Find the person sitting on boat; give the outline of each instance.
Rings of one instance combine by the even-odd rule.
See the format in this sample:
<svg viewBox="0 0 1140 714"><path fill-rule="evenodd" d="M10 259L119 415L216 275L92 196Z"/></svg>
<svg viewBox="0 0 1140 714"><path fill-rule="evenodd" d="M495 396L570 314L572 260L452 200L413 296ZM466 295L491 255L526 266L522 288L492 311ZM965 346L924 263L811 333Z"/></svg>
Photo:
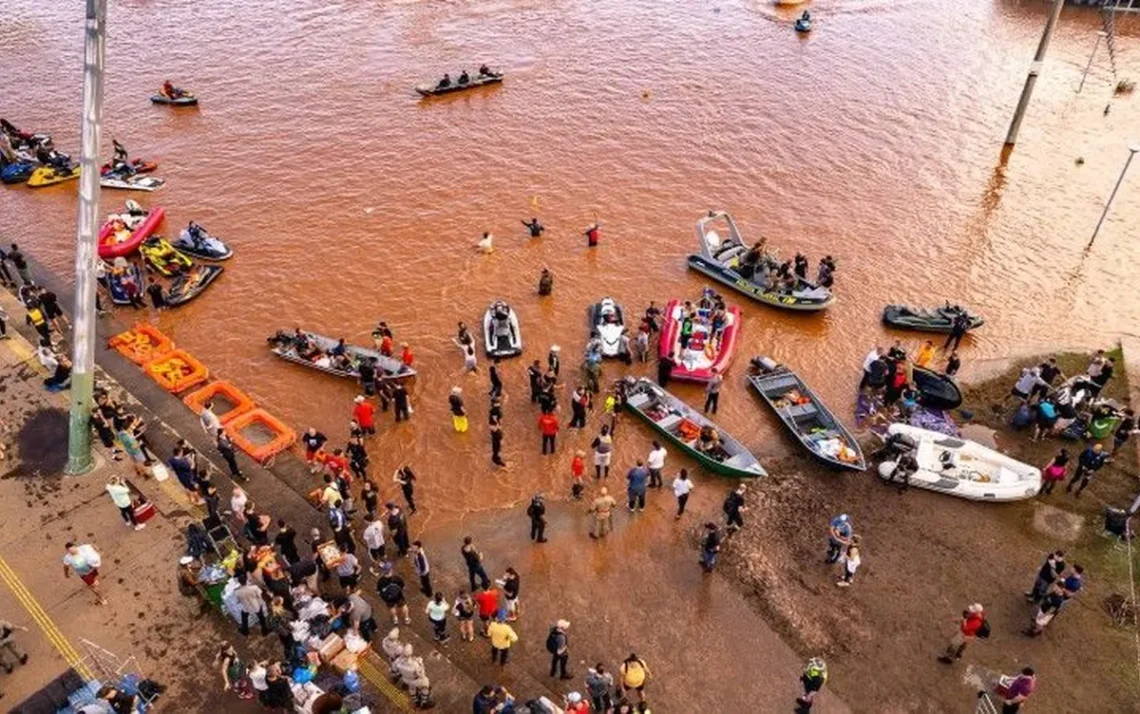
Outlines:
<svg viewBox="0 0 1140 714"><path fill-rule="evenodd" d="M486 64L482 64L479 69L479 76L482 77L494 76L494 74L489 68Z"/></svg>
<svg viewBox="0 0 1140 714"><path fill-rule="evenodd" d="M690 316L686 315L682 322L679 335L679 343L682 351L686 349L692 337L694 329L693 319Z"/></svg>
<svg viewBox="0 0 1140 714"><path fill-rule="evenodd" d="M346 344L344 338L340 338L335 346L332 347L329 351L330 354L335 357L344 356L346 353Z"/></svg>
<svg viewBox="0 0 1140 714"><path fill-rule="evenodd" d="M789 272L783 276L781 282L781 287L784 292L790 293L794 292L797 287L799 280L795 274L791 272Z"/></svg>
<svg viewBox="0 0 1140 714"><path fill-rule="evenodd" d="M702 291L702 295L698 302L699 311L706 312L712 310L713 303L710 289L706 288Z"/></svg>
<svg viewBox="0 0 1140 714"><path fill-rule="evenodd" d="M801 22L805 23L810 22L811 19L809 10L805 10L800 19Z"/></svg>
<svg viewBox="0 0 1140 714"><path fill-rule="evenodd" d="M806 279L809 263L807 257L797 251L794 257L794 273L801 278Z"/></svg>
<svg viewBox="0 0 1140 714"><path fill-rule="evenodd" d="M439 88L446 88L451 86L451 78L447 72L439 82L437 86Z"/></svg>
<svg viewBox="0 0 1140 714"><path fill-rule="evenodd" d="M720 437L715 427L707 424L701 428L695 447L701 453L709 454L719 448L720 444Z"/></svg>
<svg viewBox="0 0 1140 714"><path fill-rule="evenodd" d="M177 99L185 95L185 91L177 87L169 80L165 80L161 91L162 95L170 99Z"/></svg>
<svg viewBox="0 0 1140 714"><path fill-rule="evenodd" d="M341 371L352 371L353 366L351 361L347 354L343 353L338 354L330 353L331 368Z"/></svg>
<svg viewBox="0 0 1140 714"><path fill-rule="evenodd" d="M714 336L719 339L727 324L727 315L725 310L723 307L719 307L713 312L710 323Z"/></svg>
<svg viewBox="0 0 1140 714"><path fill-rule="evenodd" d="M457 84L464 85L469 83L469 75L467 71L463 70L457 80Z"/></svg>
<svg viewBox="0 0 1140 714"><path fill-rule="evenodd" d="M833 275L835 268L834 260L829 256L825 256L820 262L818 270L816 282L822 287L829 288L833 285Z"/></svg>
<svg viewBox="0 0 1140 714"><path fill-rule="evenodd" d="M62 170L70 168L71 164L70 157L46 146L39 146L36 151L36 159L42 164L46 166Z"/></svg>

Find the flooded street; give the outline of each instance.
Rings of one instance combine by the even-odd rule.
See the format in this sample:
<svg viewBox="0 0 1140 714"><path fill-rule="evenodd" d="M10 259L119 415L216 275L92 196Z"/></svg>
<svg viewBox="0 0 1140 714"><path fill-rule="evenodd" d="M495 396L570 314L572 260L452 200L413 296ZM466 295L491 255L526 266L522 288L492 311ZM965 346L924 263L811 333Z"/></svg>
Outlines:
<svg viewBox="0 0 1140 714"><path fill-rule="evenodd" d="M102 192L108 212L128 197L167 208L167 235L194 219L231 243L237 255L203 298L158 320L175 341L299 430L311 424L340 439L351 412L352 385L276 360L264 346L266 334L297 325L366 345L375 322L384 318L418 355L412 423L385 430L371 451L379 479L402 461L416 465L433 518L447 519L521 499L539 487L564 492L568 445L586 448L597 426L562 442L560 459L542 461L523 369L555 342L563 346L564 370L572 370L586 341L586 306L609 294L638 314L649 301L696 294L705 282L685 267L696 218L713 206L731 211L749 240L763 235L787 257L800 248L815 265L825 252L838 258L837 303L821 316L777 312L732 294L746 321L719 420L763 458L786 449L785 440L739 379L749 356L769 353L794 367L844 415L868 346L887 339L878 315L886 302L964 301L985 315L988 324L963 349L965 379L985 361L1062 346L1098 345L1134 328L1140 309L1129 271L1138 255L1129 227L1140 213L1139 177L1129 177L1092 253L1081 255L1140 118L1135 99L1121 98L1102 116L1114 82L1103 46L1082 95L1074 92L1100 22L1095 12L1066 10L1009 165L999 167L1000 145L1048 8L1042 2L816 0L812 35L797 37L790 24L798 12L753 0L662 5L648 0L559 2L203 2L187 4L136 1L110 3L104 144L117 137L137 156L157 160L168 187L149 195ZM11 0L0 26L0 61L22 69L0 75L4 115L21 127L52 133L61 149L78 152L82 13L59 4ZM486 377L466 377L451 338L458 318L475 325L492 298L508 298L520 314L527 353L507 364L506 471L492 471L484 425ZM75 229L75 186L34 190L9 186L0 191L0 234L61 271L70 270ZM504 85L429 101L417 101L412 85L483 62L508 73ZM199 111L152 107L145 98L167 77L203 98ZM461 438L450 432L445 395L455 383L464 386L475 427ZM1140 75L1136 22L1120 21L1117 63L1121 78ZM648 431L633 425L619 443L619 464L647 449ZM556 275L554 297L539 300L533 292L543 264ZM589 252L580 231L596 217L602 222L602 246ZM535 215L549 227L545 238L531 242L518 220ZM496 235L496 252L479 256L473 246L486 229ZM696 403L699 388L682 386L678 393Z"/></svg>

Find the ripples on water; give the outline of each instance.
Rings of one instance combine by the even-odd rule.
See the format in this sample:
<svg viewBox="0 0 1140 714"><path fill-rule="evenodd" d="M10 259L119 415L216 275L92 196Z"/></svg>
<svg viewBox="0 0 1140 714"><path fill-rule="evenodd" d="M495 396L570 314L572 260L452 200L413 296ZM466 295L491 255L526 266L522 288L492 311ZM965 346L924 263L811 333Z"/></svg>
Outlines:
<svg viewBox="0 0 1140 714"><path fill-rule="evenodd" d="M989 324L965 349L966 377L970 361L1103 341L1134 326L1138 313L1129 225L1140 211L1135 175L1125 186L1092 254L1081 254L1138 123L1134 99L1118 100L1104 117L1112 81L1104 48L1082 95L1073 94L1099 22L1095 13L1066 10L1016 150L1004 170L996 164L1002 139L1044 20L1045 3L836 1L810 3L817 27L808 38L794 35L790 22L801 12L750 0L663 5L649 0L562 2L223 3L210 0L191 4L116 2L110 8L105 142L115 135L140 156L158 159L169 186L143 199L168 207L167 233L193 218L232 242L238 254L206 297L159 321L179 342L289 421L341 434L349 414L352 387L271 359L262 338L279 326L303 325L363 342L380 317L414 346L421 364L415 423L385 434L374 449L382 469L406 459L427 471L426 498L444 482L481 508L555 484L566 464L540 461L522 369L557 341L569 367L586 340L585 306L609 293L632 309L698 291L703 282L684 268L696 218L710 206L731 210L749 238L764 234L786 254L837 255L840 302L824 315L796 317L746 303L743 341L721 421L763 455L784 448L771 420L737 381L749 355L766 352L792 364L843 413L868 346L889 339L877 322L884 302L965 300L986 314ZM82 44L82 10L53 3L13 0L0 26L0 61L23 70L0 75L3 114L23 126L52 132L60 146L77 149ZM449 433L443 402L452 383L465 384L475 423L482 424L484 382L462 376L451 338L457 318L475 324L496 296L512 300L522 316L528 353L509 364L508 473L490 475L482 427L460 439ZM74 229L74 188L0 191L0 230L61 270L70 268ZM411 86L484 61L509 72L505 85L423 103ZM145 97L168 76L204 97L197 112L150 107ZM1135 24L1124 20L1118 44L1120 74L1137 76ZM531 296L542 264L556 272L555 297L541 303ZM550 227L544 241L528 243L517 220L536 214ZM603 221L603 246L588 253L579 232L597 216ZM494 255L476 256L473 245L484 229L498 236ZM621 444L629 456L646 448L645 431ZM103 192L108 211L127 195ZM697 388L679 390L696 402Z"/></svg>

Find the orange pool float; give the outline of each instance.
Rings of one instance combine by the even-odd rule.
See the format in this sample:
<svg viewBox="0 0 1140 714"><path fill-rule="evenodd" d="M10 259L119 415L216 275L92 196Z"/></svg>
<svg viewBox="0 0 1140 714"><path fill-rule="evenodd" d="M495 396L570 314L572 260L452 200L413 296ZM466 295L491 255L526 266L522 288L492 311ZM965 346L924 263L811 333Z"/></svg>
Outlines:
<svg viewBox="0 0 1140 714"><path fill-rule="evenodd" d="M264 410L257 408L236 417L225 426L226 433L234 444L252 458L260 463L264 463L274 456L290 447L297 439L296 433L279 420ZM241 432L251 427L259 427L271 433L272 437L267 443L256 443Z"/></svg>
<svg viewBox="0 0 1140 714"><path fill-rule="evenodd" d="M184 397L183 402L196 414L201 414L206 402L219 397L232 405L231 409L217 415L220 421L224 425L235 418L254 409L256 405L253 400L229 382L222 380L211 382L210 383Z"/></svg>
<svg viewBox="0 0 1140 714"><path fill-rule="evenodd" d="M151 325L144 323L139 323L128 330L113 337L109 340L109 346L134 363L141 365L175 349L173 341Z"/></svg>
<svg viewBox="0 0 1140 714"><path fill-rule="evenodd" d="M176 349L151 360L143 365L143 370L169 392L178 393L204 382L208 379L209 373L208 368L185 351Z"/></svg>

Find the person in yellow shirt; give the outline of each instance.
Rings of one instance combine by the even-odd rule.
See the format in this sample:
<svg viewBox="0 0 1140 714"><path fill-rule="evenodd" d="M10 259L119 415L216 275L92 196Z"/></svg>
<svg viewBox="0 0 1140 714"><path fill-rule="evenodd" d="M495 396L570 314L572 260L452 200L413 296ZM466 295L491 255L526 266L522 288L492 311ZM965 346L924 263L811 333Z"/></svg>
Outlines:
<svg viewBox="0 0 1140 714"><path fill-rule="evenodd" d="M518 640L518 636L510 625L506 621L505 615L500 614L495 621L488 626L488 635L491 642L492 663L498 661L502 667L507 663L510 647Z"/></svg>
<svg viewBox="0 0 1140 714"><path fill-rule="evenodd" d="M639 702L645 702L644 688L651 674L647 664L635 654L631 653L620 666L621 687L623 696L631 689L636 690L638 694Z"/></svg>
<svg viewBox="0 0 1140 714"><path fill-rule="evenodd" d="M919 349L914 360L916 366L928 369L933 362L935 357L936 349L932 341L927 340Z"/></svg>

